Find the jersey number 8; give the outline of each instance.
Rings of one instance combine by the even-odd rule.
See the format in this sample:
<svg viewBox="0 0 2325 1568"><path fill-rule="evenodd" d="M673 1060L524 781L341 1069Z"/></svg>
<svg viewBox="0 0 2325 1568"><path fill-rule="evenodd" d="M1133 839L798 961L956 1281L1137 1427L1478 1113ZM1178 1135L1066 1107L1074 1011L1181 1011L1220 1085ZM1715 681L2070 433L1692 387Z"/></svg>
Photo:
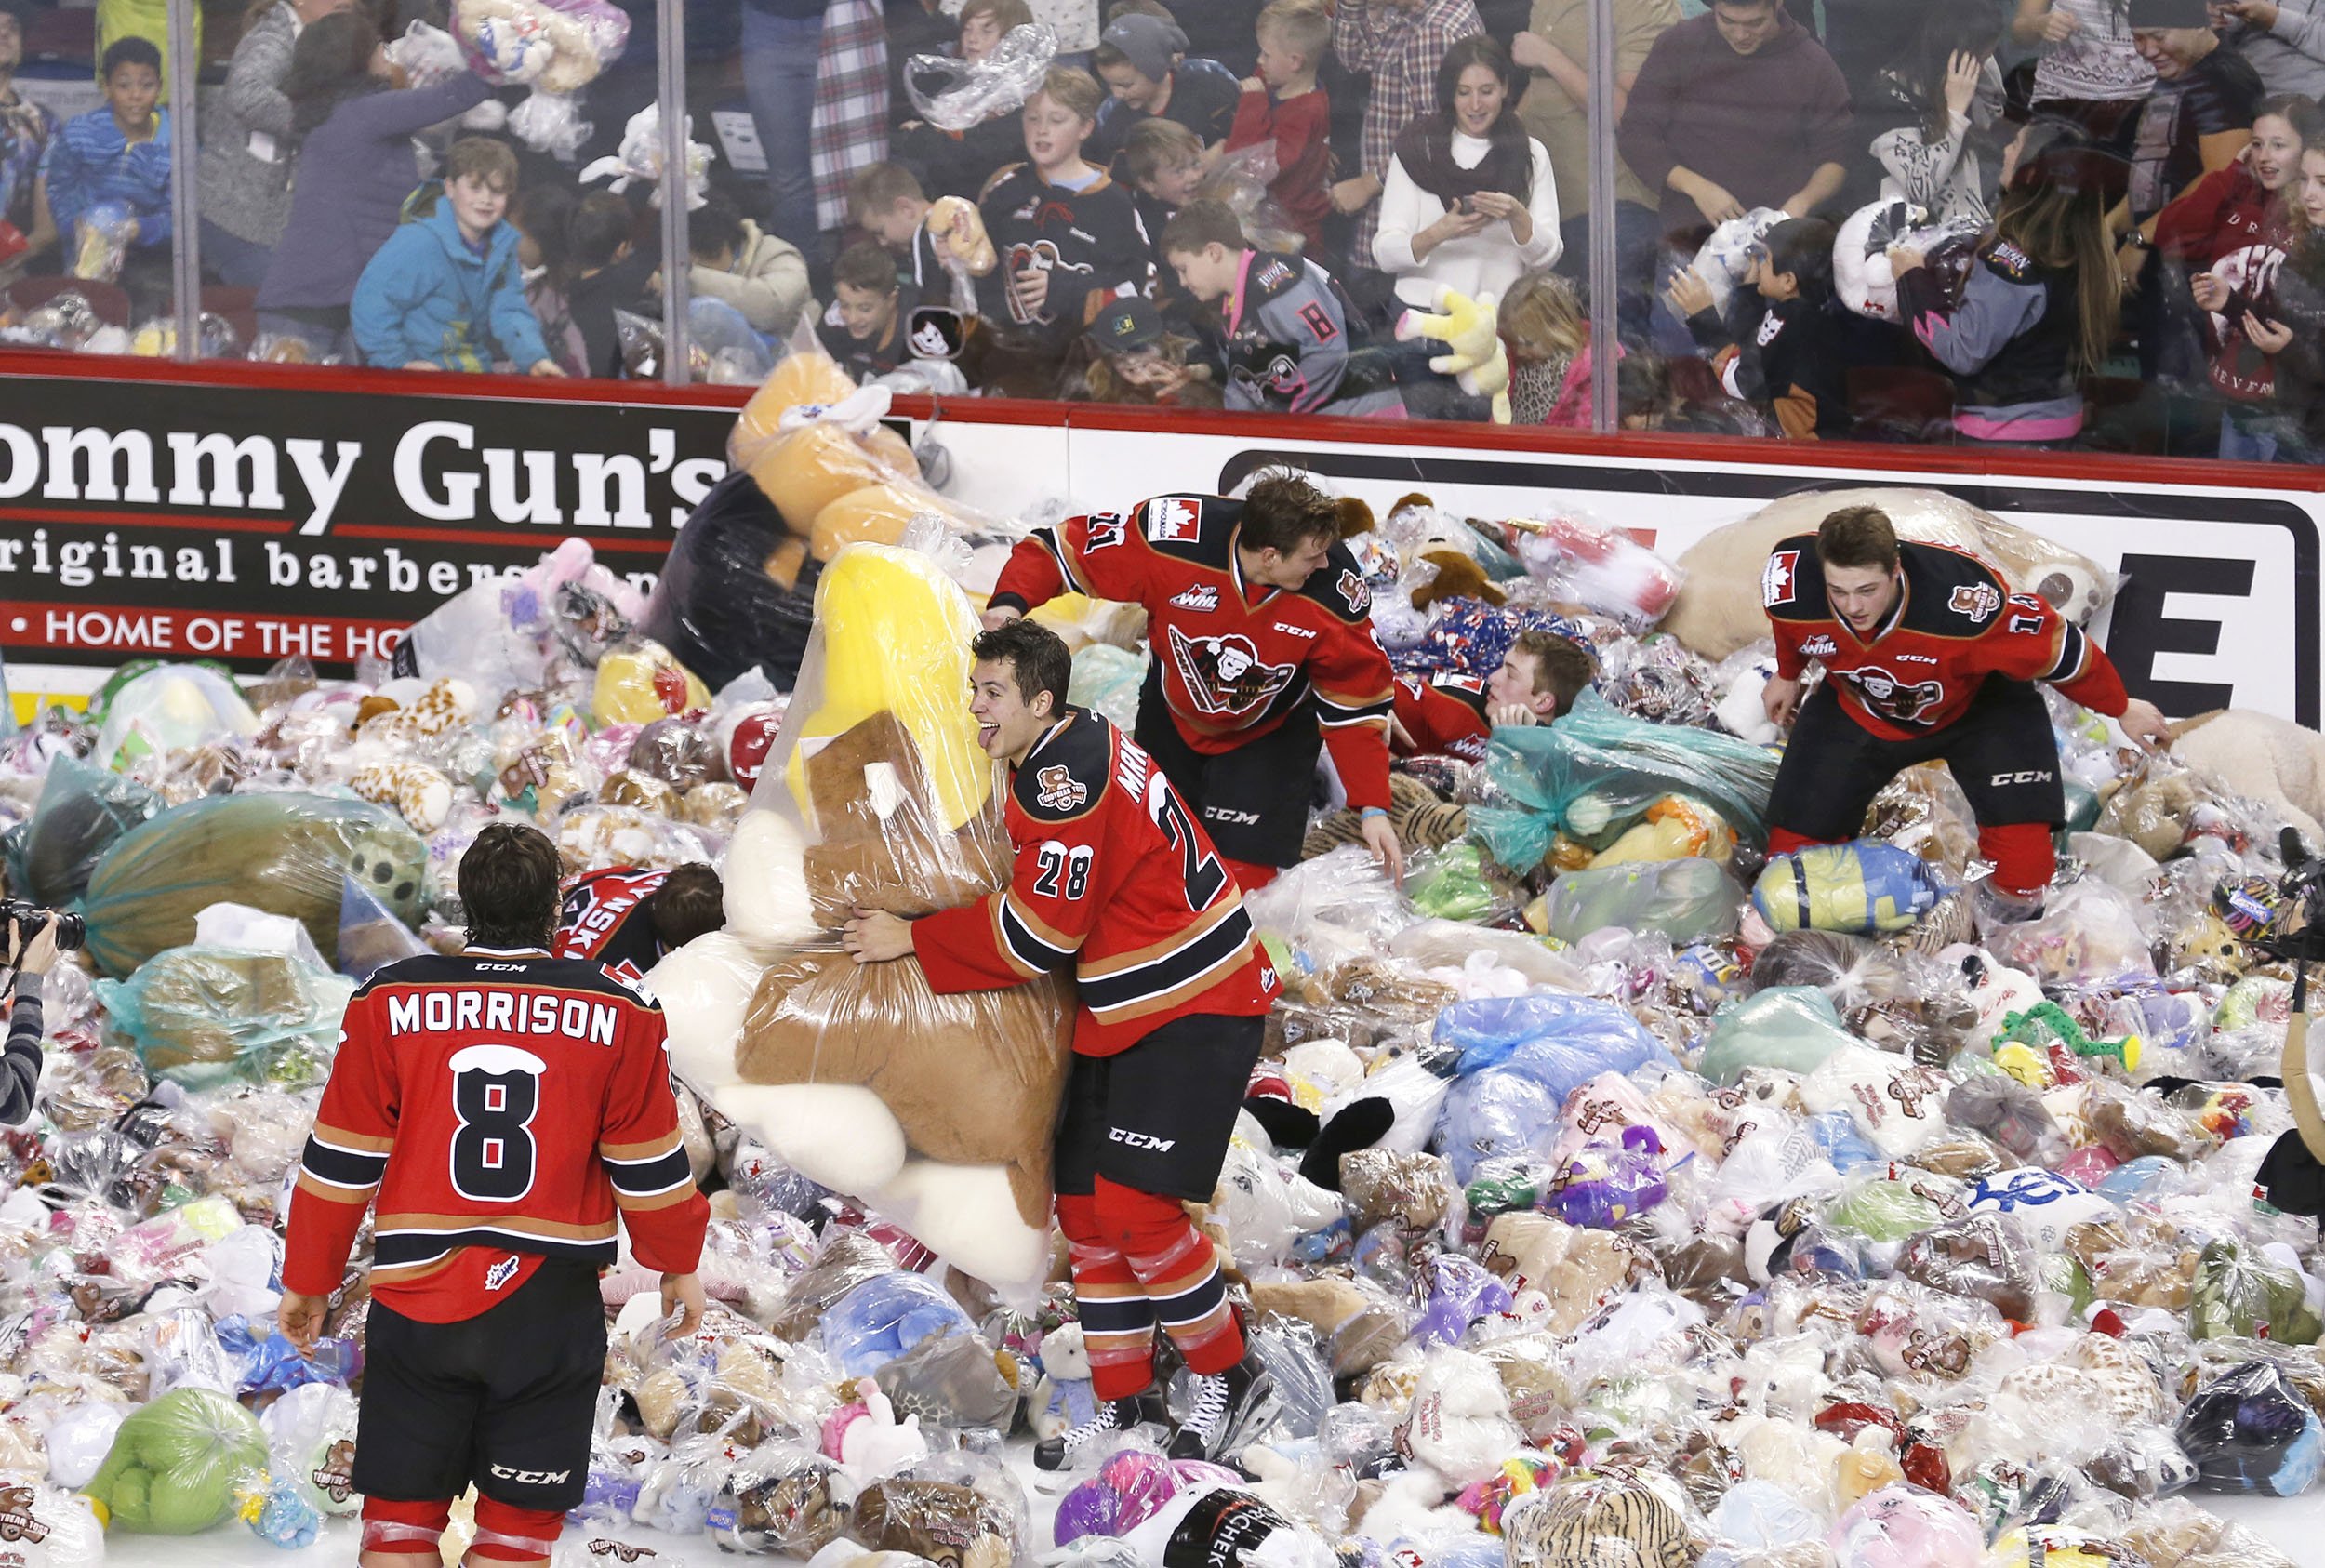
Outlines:
<svg viewBox="0 0 2325 1568"><path fill-rule="evenodd" d="M541 1104L541 1080L546 1064L530 1053L505 1044L464 1047L448 1060L453 1077L453 1109L459 1124L451 1141L449 1163L454 1189L463 1197L473 1201L515 1202L528 1195L534 1178L538 1155L530 1126Z"/></svg>

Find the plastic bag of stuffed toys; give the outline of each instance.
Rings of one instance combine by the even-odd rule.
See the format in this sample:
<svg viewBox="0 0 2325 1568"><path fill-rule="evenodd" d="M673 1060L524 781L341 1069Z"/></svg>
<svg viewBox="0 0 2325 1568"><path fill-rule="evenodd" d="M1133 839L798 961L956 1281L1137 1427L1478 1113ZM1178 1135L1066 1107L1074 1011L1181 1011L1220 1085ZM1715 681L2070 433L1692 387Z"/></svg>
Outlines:
<svg viewBox="0 0 2325 1568"><path fill-rule="evenodd" d="M578 178L585 183L611 176L610 191L623 193L632 182L643 182L654 189L653 205L659 206L663 150L658 104L650 104L630 118L616 153L597 159L583 167ZM708 174L712 150L692 139L692 119L689 115L685 128L687 206L692 211L707 202Z"/></svg>
<svg viewBox="0 0 2325 1568"><path fill-rule="evenodd" d="M536 150L568 158L590 135L591 125L581 119L574 95L622 55L631 24L629 15L605 0L455 0L451 27L475 73L493 84L530 86L535 92L510 115L510 129Z"/></svg>

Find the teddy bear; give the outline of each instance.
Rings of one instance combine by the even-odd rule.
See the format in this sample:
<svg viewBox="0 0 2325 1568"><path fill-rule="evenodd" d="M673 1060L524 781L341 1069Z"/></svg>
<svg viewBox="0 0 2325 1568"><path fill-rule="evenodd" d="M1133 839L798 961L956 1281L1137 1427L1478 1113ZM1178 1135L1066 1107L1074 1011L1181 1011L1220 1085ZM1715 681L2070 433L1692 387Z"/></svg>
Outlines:
<svg viewBox="0 0 2325 1568"><path fill-rule="evenodd" d="M968 1485L932 1480L891 1478L873 1482L857 1496L847 1528L848 1537L873 1550L914 1553L941 1568L1008 1568L1015 1555L1012 1522L1001 1507Z"/></svg>
<svg viewBox="0 0 2325 1568"><path fill-rule="evenodd" d="M1509 424L1512 417L1508 392L1510 373L1507 349L1498 337L1495 296L1489 293L1471 299L1442 284L1436 286L1428 311L1410 309L1402 313L1395 326L1395 338L1402 342L1423 337L1443 343L1449 352L1428 361L1430 371L1453 376L1463 392L1490 399L1493 423Z"/></svg>
<svg viewBox="0 0 2325 1568"><path fill-rule="evenodd" d="M912 914L966 902L1005 884L1012 866L994 767L978 749L963 699L974 625L965 597L925 554L868 544L836 556L817 589L818 657L791 703L753 806L737 828L724 870L727 926L666 957L648 978L669 1018L673 1062L717 1108L805 1176L862 1200L975 1277L997 1283L1038 1282L1048 1269L1049 1135L1067 1064L1064 998L1056 981L939 998L911 959L858 967L830 937L856 906Z"/></svg>
<svg viewBox="0 0 2325 1568"><path fill-rule="evenodd" d="M1760 591L1763 569L1774 546L1787 537L1814 533L1825 516L1846 506L1876 505L1888 513L1901 538L1950 545L1975 553L2000 567L2014 591L2039 594L2068 618L2084 623L2112 598L2112 580L2094 563L1939 489L1881 487L1806 492L1785 497L1695 542L1677 561L1685 579L1662 627L1700 656L1718 661L1769 635Z"/></svg>

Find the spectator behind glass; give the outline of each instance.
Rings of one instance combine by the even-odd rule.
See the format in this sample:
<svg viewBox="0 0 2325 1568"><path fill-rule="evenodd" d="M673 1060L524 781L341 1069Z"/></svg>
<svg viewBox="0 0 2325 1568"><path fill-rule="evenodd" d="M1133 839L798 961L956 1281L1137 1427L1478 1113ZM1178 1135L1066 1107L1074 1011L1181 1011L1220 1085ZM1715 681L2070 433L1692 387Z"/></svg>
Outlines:
<svg viewBox="0 0 2325 1568"><path fill-rule="evenodd" d="M2102 364L2119 325L2120 282L2112 261L2107 223L2114 159L2073 122L2038 122L2024 128L2005 153L1995 220L1971 265L1959 303L1951 301L1919 253L1900 247L1890 251L1902 319L1954 378L1957 437L1981 443L2058 445L2078 436L2085 416L2079 378Z"/></svg>
<svg viewBox="0 0 2325 1568"><path fill-rule="evenodd" d="M960 195L975 201L994 173L1023 154L1021 110L1003 110L963 131L948 131L916 119L905 121L894 140L895 158L916 174L924 192L931 196ZM1008 32L1033 22L1024 0L965 0L960 13L959 57L975 63L988 58Z"/></svg>
<svg viewBox="0 0 2325 1568"><path fill-rule="evenodd" d="M2194 312L2172 313L2170 326L2199 334L2212 392L2224 401L2219 456L2225 459L2273 461L2281 439L2299 431L2278 404L2275 356L2290 345L2292 333L2277 318L2275 286L2292 243L2291 210L2305 142L2325 129L2325 114L2306 97L2284 95L2264 100L2256 112L2250 146L2244 156L2204 177L2159 216L2155 244L2167 282L2185 276Z"/></svg>
<svg viewBox="0 0 2325 1568"><path fill-rule="evenodd" d="M2276 279L2276 324L2288 331L2289 340L2277 358L2277 404L2284 416L2275 454L2278 460L2314 463L2325 459L2325 138L2312 138L2303 150L2294 196L2289 205L2291 236L2285 264Z"/></svg>
<svg viewBox="0 0 2325 1568"><path fill-rule="evenodd" d="M1511 374L1509 392L1513 424L1589 429L1592 423L1590 326L1573 285L1557 273L1538 271L1518 278L1499 302L1498 329L1508 352Z"/></svg>
<svg viewBox="0 0 2325 1568"><path fill-rule="evenodd" d="M1021 113L1026 161L1004 171L987 190L979 207L998 264L978 283L981 314L993 330L985 378L1035 396L1054 387L1069 346L1083 333L1109 299L1149 291L1153 270L1149 245L1130 193L1083 159L1083 146L1094 128L1100 92L1094 79L1081 73L1054 66Z"/></svg>
<svg viewBox="0 0 2325 1568"><path fill-rule="evenodd" d="M1241 82L1235 115L1225 145L1229 152L1262 144L1272 147L1278 170L1267 192L1299 231L1309 253L1318 253L1323 243L1323 227L1332 208L1327 190L1331 166L1329 100L1317 84L1317 73L1331 40L1331 19L1321 0L1272 0L1259 11L1256 25L1257 50L1256 74Z"/></svg>
<svg viewBox="0 0 2325 1568"><path fill-rule="evenodd" d="M1458 40L1485 32L1473 0L1341 0L1335 14L1333 37L1335 53L1348 71L1373 76L1362 123L1359 172L1331 187L1331 203L1337 212L1357 219L1348 255L1360 269L1376 267L1373 240L1379 218L1376 204L1385 188L1397 140L1410 124L1436 111L1437 73L1447 50Z"/></svg>
<svg viewBox="0 0 2325 1568"><path fill-rule="evenodd" d="M1720 321L1707 287L1692 269L1677 272L1668 292L1669 303L1708 353L1724 392L1757 407L1773 419L1783 435L1795 439L1846 438L1853 426L1846 407L1841 332L1831 282L1835 227L1824 219L1794 219L1776 224L1754 249L1748 282L1765 307L1755 312L1740 289L1730 306L1734 324Z"/></svg>
<svg viewBox="0 0 2325 1568"><path fill-rule="evenodd" d="M1250 247L1236 215L1220 201L1200 200L1180 210L1162 236L1161 248L1186 290L1202 303L1216 306L1229 342L1225 406L1233 410L1402 417L1403 405L1386 360L1377 354L1352 361L1344 311L1329 276L1311 259L1259 252Z"/></svg>
<svg viewBox="0 0 2325 1568"><path fill-rule="evenodd" d="M2018 45L2039 50L2030 98L2035 111L2047 117L2070 121L2083 126L2100 145L2128 153L2139 109L2155 85L2155 73L2132 44L2128 0L2017 0L2010 34Z"/></svg>
<svg viewBox="0 0 2325 1568"><path fill-rule="evenodd" d="M37 197L38 173L44 153L56 131L56 121L46 109L18 93L13 78L22 57L24 24L33 13L28 0L0 0L0 286L6 286L57 246L57 230L46 204ZM20 249L6 230L10 229L25 242Z"/></svg>
<svg viewBox="0 0 2325 1568"><path fill-rule="evenodd" d="M1857 136L1865 140L1872 163L1853 167L1878 178L1878 188L1853 191L1849 206L1874 199L1902 199L1926 208L1935 222L1961 219L1983 226L1988 215L1982 159L1973 142L1989 132L2000 115L2001 86L1993 60L2003 24L1991 0L1955 0L1954 5L1933 5L1897 61L1880 73L1867 98L1857 104Z"/></svg>
<svg viewBox="0 0 2325 1568"><path fill-rule="evenodd" d="M779 339L790 336L811 300L808 270L804 258L790 243L761 230L754 220L742 217L729 197L713 191L703 206L689 214L689 286L693 297L716 299L735 307L754 331Z"/></svg>
<svg viewBox="0 0 2325 1568"><path fill-rule="evenodd" d="M363 269L396 229L404 203L420 180L412 139L426 128L464 113L491 96L488 86L472 73L422 88L400 88L368 13L354 7L319 17L299 35L284 86L292 103L292 134L298 141L299 178L294 188L290 219L269 264L257 301L261 329L300 339L314 355L349 352L349 307Z"/></svg>
<svg viewBox="0 0 2325 1568"><path fill-rule="evenodd" d="M1087 155L1095 162L1109 165L1135 126L1149 118L1164 118L1189 128L1202 144L1206 169L1222 148L1234 118L1240 89L1236 79L1215 62L1186 59L1187 37L1175 24L1150 16L1131 13L1108 23L1095 56L1096 71L1110 95L1100 107Z"/></svg>
<svg viewBox="0 0 2325 1568"><path fill-rule="evenodd" d="M77 276L101 276L100 255L116 241L128 246L120 278L140 315L167 308L169 298L168 246L171 236L169 118L154 109L162 83L160 51L147 39L127 36L109 47L100 64L107 106L68 120L51 139L44 155L40 185L57 230L65 238L67 269Z"/></svg>
<svg viewBox="0 0 2325 1568"><path fill-rule="evenodd" d="M1410 124L1398 139L1381 201L1375 251L1377 265L1399 279L1396 292L1408 305L1431 307L1439 286L1472 299L1505 293L1524 272L1554 264L1561 251L1557 190L1546 149L1527 136L1510 103L1516 71L1503 45L1487 35L1461 38L1448 49L1438 72L1437 111Z"/></svg>
<svg viewBox="0 0 2325 1568"><path fill-rule="evenodd" d="M1627 352L1617 365L1617 396L1621 429L1633 432L1700 433L1733 435L1755 435L1766 433L1755 417L1739 403L1708 404L1692 401L1682 395L1674 379L1669 362L1653 352ZM1701 360L1688 362L1700 369Z"/></svg>
<svg viewBox="0 0 2325 1568"><path fill-rule="evenodd" d="M1534 76L1519 105L1520 119L1548 153L1561 212L1561 271L1577 279L1588 268L1590 206L1588 105L1592 93L1585 62L1589 57L1588 0L1534 0L1528 28L1512 41L1512 60ZM1613 0L1615 75L1612 114L1618 126L1641 70L1654 42L1681 19L1677 0ZM1649 268L1656 228L1654 211L1659 200L1625 162L1617 161L1615 179L1618 276L1642 276Z"/></svg>
<svg viewBox="0 0 2325 1568"><path fill-rule="evenodd" d="M750 113L765 157L774 232L802 249L815 245L819 232L816 199L814 116L828 0L741 0L741 40L744 84ZM874 87L884 90L884 61L883 78Z"/></svg>
<svg viewBox="0 0 2325 1568"><path fill-rule="evenodd" d="M901 285L892 257L877 243L860 241L842 253L833 269L833 301L816 328L825 350L859 383L895 369L912 356L908 340L909 318L917 302Z"/></svg>
<svg viewBox="0 0 2325 1568"><path fill-rule="evenodd" d="M289 219L293 166L292 106L284 87L298 34L307 24L349 4L351 0L259 0L247 11L222 91L203 102L199 126L201 143L197 163L202 262L206 273L227 286L256 289L263 282L268 261Z"/></svg>
<svg viewBox="0 0 2325 1568"><path fill-rule="evenodd" d="M352 295L352 330L365 363L414 370L485 371L517 367L536 376L561 377L564 373L549 355L524 289L516 231L502 220L517 183L516 157L503 142L472 136L455 142L447 153L443 192L431 212L399 227L365 266Z"/></svg>
<svg viewBox="0 0 2325 1568"><path fill-rule="evenodd" d="M1791 218L1804 218L1838 195L1853 146L1850 99L1840 73L1819 45L1772 0L1716 0L1709 14L1681 22L1657 38L1630 93L1619 129L1621 154L1649 185L1661 191L1660 214L1668 245L1676 234L1691 257L1706 224L1716 225L1757 208L1779 208Z"/></svg>
<svg viewBox="0 0 2325 1568"><path fill-rule="evenodd" d="M2123 234L2117 258L2126 289L2133 293L2132 321L2139 346L2142 379L2151 382L2191 383L2206 375L2188 334L2171 330L2173 311L2186 296L2152 249L2159 212L2206 174L2223 169L2246 150L2263 92L2251 63L2218 44L2203 0L2131 0L2130 19L2135 47L2156 73L2156 87L2141 107L2134 135L2129 194L2112 219Z"/></svg>
<svg viewBox="0 0 2325 1568"><path fill-rule="evenodd" d="M923 303L947 306L971 318L979 312L976 279L954 253L950 228L943 234L932 231L926 223L932 206L912 172L898 163L881 163L862 170L850 187L849 220L879 241L899 263L900 280L910 283L916 298ZM966 233L973 213L956 209L953 227Z"/></svg>
<svg viewBox="0 0 2325 1568"><path fill-rule="evenodd" d="M1114 178L1132 191L1142 223L1149 236L1159 236L1162 227L1179 207L1194 198L1204 174L1203 147L1196 133L1172 120L1149 119L1136 125L1111 166Z"/></svg>
<svg viewBox="0 0 2325 1568"><path fill-rule="evenodd" d="M1147 406L1208 409L1223 408L1224 399L1207 354L1196 339L1170 332L1153 301L1135 296L1109 301L1085 337L1093 356L1085 370L1083 385L1071 393L1076 399Z"/></svg>
<svg viewBox="0 0 2325 1568"><path fill-rule="evenodd" d="M615 312L636 309L639 287L633 270L623 267L633 256L631 210L623 196L601 191L586 194L571 212L568 244L572 279L566 291L570 317L583 342L586 375L613 379L622 376L623 354Z"/></svg>
<svg viewBox="0 0 2325 1568"><path fill-rule="evenodd" d="M2212 0L2211 9L2215 29L2223 43L2241 54L2252 66L2270 95L2297 94L2314 99L2325 93L2325 13L2314 0Z"/></svg>
<svg viewBox="0 0 2325 1568"><path fill-rule="evenodd" d="M588 353L578 328L574 325L566 293L573 280L570 244L573 216L581 200L581 193L570 184L547 180L524 191L511 209L508 220L520 235L517 255L528 302L539 326L548 352L566 376L585 376Z"/></svg>

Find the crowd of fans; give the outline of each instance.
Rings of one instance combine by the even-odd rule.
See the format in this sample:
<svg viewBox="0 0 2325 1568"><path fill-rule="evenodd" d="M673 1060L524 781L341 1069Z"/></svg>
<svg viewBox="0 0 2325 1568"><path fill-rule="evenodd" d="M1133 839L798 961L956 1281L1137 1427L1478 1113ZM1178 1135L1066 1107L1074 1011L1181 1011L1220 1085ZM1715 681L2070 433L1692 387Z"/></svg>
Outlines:
<svg viewBox="0 0 2325 1568"><path fill-rule="evenodd" d="M815 336L854 373L990 394L1397 418L1486 419L1490 405L1396 337L1399 314L1455 296L1495 299L1519 423L1590 424L1588 0L741 0L734 27L690 65L691 92L747 103L767 172L713 162L685 275L700 338L751 360ZM2325 0L1614 0L1616 345L1622 423L1634 429L2150 450L2305 462L2325 449ZM583 184L563 161L459 126L496 90L472 75L411 87L380 46L430 7L412 0L258 0L198 117L200 245L205 279L249 294L261 332L304 355L412 368L608 376L641 370L635 326L659 317L666 268L646 192ZM104 106L60 124L12 86L35 0L0 0L0 280L73 271L109 247L137 309L166 306L170 238L167 71L153 41L116 25L98 65ZM968 118L934 111L948 88L1013 78ZM837 60L855 117L828 116ZM653 7L632 0L632 69ZM594 112L628 106L611 77Z"/></svg>

